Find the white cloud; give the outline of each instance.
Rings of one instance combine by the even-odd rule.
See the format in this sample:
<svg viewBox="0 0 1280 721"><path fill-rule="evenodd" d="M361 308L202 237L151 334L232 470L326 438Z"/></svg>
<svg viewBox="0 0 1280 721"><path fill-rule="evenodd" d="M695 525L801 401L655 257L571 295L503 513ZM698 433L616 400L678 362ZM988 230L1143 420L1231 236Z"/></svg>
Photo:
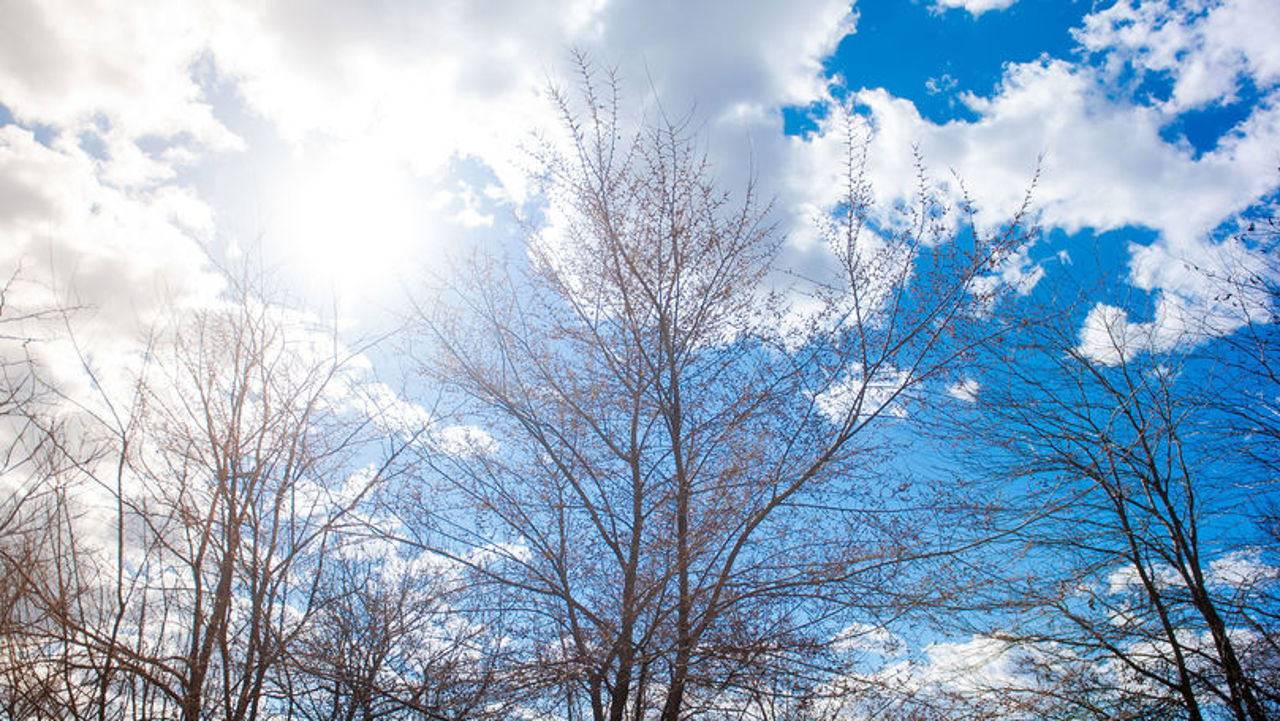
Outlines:
<svg viewBox="0 0 1280 721"><path fill-rule="evenodd" d="M977 277L973 280L971 291L974 296L982 300L976 312L979 317L988 317L994 309L1004 292L1011 292L1021 296L1028 296L1046 275L1044 265L1033 261L1030 256L1030 244L1020 247L1000 260L993 274Z"/></svg>
<svg viewBox="0 0 1280 721"><path fill-rule="evenodd" d="M865 652L890 657L899 655L907 648L903 639L883 626L854 622L845 627L830 640L830 647L836 652Z"/></svg>
<svg viewBox="0 0 1280 721"><path fill-rule="evenodd" d="M1137 592L1145 593L1143 582L1136 567L1131 564L1117 566L1108 576L1106 581L1107 593L1113 595ZM1181 580L1176 570L1171 566L1161 563L1147 568L1146 572L1158 588L1166 588L1180 584Z"/></svg>
<svg viewBox="0 0 1280 721"><path fill-rule="evenodd" d="M829 386L814 398L819 411L833 424L842 425L847 419L864 420L874 414L885 413L895 417L905 417L908 412L901 401L912 380L910 371L885 366L874 368L868 377L860 364L854 364L845 376Z"/></svg>
<svg viewBox="0 0 1280 721"><path fill-rule="evenodd" d="M441 428L434 433L435 444L438 449L448 455L458 457L491 456L499 451L499 444L493 436L483 429L477 426L465 425L452 425Z"/></svg>
<svg viewBox="0 0 1280 721"><path fill-rule="evenodd" d="M1157 295L1153 320L1145 322L1133 322L1125 309L1103 303L1096 303L1087 315L1079 331L1077 350L1085 357L1106 365L1114 365L1133 360L1138 354L1167 352L1177 348L1193 346L1216 334L1239 328L1241 315L1237 311L1229 315L1218 312L1222 302L1211 305L1194 304L1178 294L1165 292Z"/></svg>
<svg viewBox="0 0 1280 721"><path fill-rule="evenodd" d="M1264 561L1261 549L1247 548L1228 553L1211 561L1209 571L1210 583L1235 590L1249 590L1261 584L1280 580L1280 568Z"/></svg>
<svg viewBox="0 0 1280 721"><path fill-rule="evenodd" d="M218 205L214 230L220 246L236 249L262 234L269 257L288 256L291 271L303 265L318 274L343 269L334 286L395 287L379 280L412 263L375 264L427 237L434 250L469 231L495 225L493 209L450 182L458 158L471 158L489 169L501 203L527 199L525 146L534 132L556 123L555 113L542 92L553 77L572 87L574 80L567 67L570 47L585 50L601 68L618 66L629 106L661 96L665 110L678 118L694 107L716 130L711 148L728 186L746 178L753 166L772 165L786 148L776 107L823 96L822 61L854 26L848 0L806 0L799 4L700 3L573 0L476 4L395 2L353 5L332 0L302 7L283 2L206 2L112 4L96 0L14 0L0 29L0 99L24 125L41 124L68 143L83 135L103 156L95 159L96 181L118 188L154 189L204 179L201 190L226 202L228 184L243 186L235 201ZM402 218L430 204L401 202L400 187L388 179L405 175L446 191L448 222L424 228ZM323 158L348 158L352 147L364 148L374 160L396 159L389 172L329 172ZM245 172L228 180L212 152L248 147Z"/></svg>
<svg viewBox="0 0 1280 721"><path fill-rule="evenodd" d="M0 99L21 122L45 125L74 137L84 132L102 137L108 154L106 171L118 181L144 183L167 179L168 171L138 148L136 140L149 136L173 139L179 146L218 150L240 148L240 140L217 119L197 80L207 44L206 17L200 5L145 1L124 4L91 0L17 0L5 4L6 21L0 25Z"/></svg>
<svg viewBox="0 0 1280 721"><path fill-rule="evenodd" d="M1245 78L1265 89L1280 82L1280 48L1274 40L1280 33L1280 16L1271 0L1141 0L1122 0L1108 8L1088 16L1076 37L1087 50L1104 55L1111 74L1118 76L1129 66L1139 71L1171 74L1174 87L1167 105L1170 111L1181 111L1233 100Z"/></svg>
<svg viewBox="0 0 1280 721"><path fill-rule="evenodd" d="M1211 338L1233 332L1254 318L1269 317L1274 301L1258 288L1229 285L1222 278L1239 277L1241 272L1257 272L1256 265L1263 261L1254 253L1238 247L1235 261L1214 252L1233 246L1228 242L1222 246L1199 245L1190 248L1187 255L1177 256L1164 246L1139 247L1132 260L1135 287L1156 291L1153 316L1150 321L1134 322L1124 308L1097 302L1088 313L1079 331L1077 349L1084 356L1107 365L1116 365L1141 353L1158 353L1195 346ZM1197 255L1206 256L1206 264L1193 267Z"/></svg>
<svg viewBox="0 0 1280 721"><path fill-rule="evenodd" d="M1003 10L1013 5L1018 0L935 0L934 5L935 10L939 11L962 8L975 17L992 10Z"/></svg>
<svg viewBox="0 0 1280 721"><path fill-rule="evenodd" d="M1036 702L1044 698L1036 692L1052 681L1036 669L1038 665L1059 666L1072 659L1069 651L1050 643L1036 644L1014 641L998 633L993 635L975 635L966 640L935 642L924 647L922 656L913 654L911 658L893 658L891 663L868 672L855 672L826 685L819 706L828 718L852 721L881 717L887 711L892 716L936 713L941 707L957 715L1005 718L1038 717Z"/></svg>
<svg viewBox="0 0 1280 721"><path fill-rule="evenodd" d="M0 264L6 275L21 266L22 285L7 301L18 307L80 308L75 316L96 339L95 350L105 357L109 348L134 344L141 331L165 309L205 305L213 299L221 287L221 279L208 271L206 258L200 247L214 230L210 208L188 189L172 186L153 189L119 189L100 181L94 160L66 138L57 138L51 147L38 143L31 132L13 125L0 128Z"/></svg>
<svg viewBox="0 0 1280 721"><path fill-rule="evenodd" d="M574 83L565 73L569 47L587 50L602 67L619 66L629 100L639 103L652 89L677 116L697 101L700 115L733 126L773 124L771 109L785 102L806 102L822 94L821 61L853 26L848 3L835 0L811 0L801 5L719 3L546 1L491 4L390 4L358 5L330 2L304 7L242 2L218 6L211 48L219 70L233 78L249 106L269 118L285 137L297 143L372 135L388 140L423 173L443 166L454 154L482 157L517 199L521 197L517 147L533 131L554 121L553 112L539 92L552 77ZM740 154L742 137L732 138Z"/></svg>
<svg viewBox="0 0 1280 721"><path fill-rule="evenodd" d="M959 400L972 403L977 399L978 393L981 387L978 381L970 378L966 378L957 381L947 386L946 390L949 395Z"/></svg>
<svg viewBox="0 0 1280 721"><path fill-rule="evenodd" d="M583 15L583 3L558 10L545 3L503 3L499 6L467 4L356 4L328 2L301 7L283 3L224 3L219 5L210 46L219 71L235 81L238 92L250 108L268 118L284 139L310 150L329 142L374 137L394 148L421 173L441 169L455 153L488 155L510 151L512 138L518 138L547 113L535 93L572 35L571 18Z"/></svg>
<svg viewBox="0 0 1280 721"><path fill-rule="evenodd" d="M432 209L443 214L449 221L468 228L491 227L494 222L494 214L481 211L482 198L473 186L458 180L452 189L444 189L439 191L431 198L430 205ZM486 193L484 197L493 200L494 198Z"/></svg>
<svg viewBox="0 0 1280 721"><path fill-rule="evenodd" d="M930 683L954 690L972 692L991 687L1011 688L1020 680L1025 683L1016 667L1019 655L1013 645L1006 641L988 636L975 636L966 642L948 642L931 644L924 649L929 661L926 677Z"/></svg>
<svg viewBox="0 0 1280 721"><path fill-rule="evenodd" d="M980 211L980 219L990 224L1012 215L1022 203L1039 162L1041 173L1032 198L1042 223L1072 231L1087 228L1106 230L1136 224L1160 230L1170 242L1192 242L1231 214L1239 211L1276 185L1272 152L1261 149L1280 140L1270 105L1260 107L1245 133L1197 160L1184 148L1160 138L1164 116L1155 109L1121 103L1112 98L1092 70L1052 60L1010 66L996 95L986 99L968 95L966 102L980 117L975 122L955 122L939 125L923 120L910 101L894 98L881 89L856 92L855 102L869 111L877 133L869 164L881 204L903 197L915 178L915 159L910 149L917 143L928 164L952 168L967 185Z"/></svg>
<svg viewBox="0 0 1280 721"><path fill-rule="evenodd" d="M947 93L954 89L958 86L958 81L949 74L945 73L938 77L932 77L928 78L925 84L926 92L931 95Z"/></svg>
<svg viewBox="0 0 1280 721"><path fill-rule="evenodd" d="M427 408L407 400L399 393L385 383L375 382L368 382L364 379L354 378L360 383L351 385L344 389L348 402L354 406L356 411L364 414L376 422L380 431L394 434L402 438L414 437L432 427L435 418Z"/></svg>
<svg viewBox="0 0 1280 721"><path fill-rule="evenodd" d="M669 0L654 3L628 2L611 3L603 17L605 30L598 47L625 49L627 71L651 70L660 97L677 111L695 101L710 117L719 117L726 111L746 105L763 105L766 109L783 103L806 102L821 96L825 82L821 76L821 62L855 26L849 3L833 0L810 0L802 6L791 4L716 2L692 4Z"/></svg>
<svg viewBox="0 0 1280 721"><path fill-rule="evenodd" d="M1124 309L1098 302L1089 312L1080 329L1077 350L1085 357L1106 365L1118 365L1127 360L1131 360L1135 353L1147 352L1163 346L1157 342L1158 328L1154 323L1145 324L1131 323Z"/></svg>

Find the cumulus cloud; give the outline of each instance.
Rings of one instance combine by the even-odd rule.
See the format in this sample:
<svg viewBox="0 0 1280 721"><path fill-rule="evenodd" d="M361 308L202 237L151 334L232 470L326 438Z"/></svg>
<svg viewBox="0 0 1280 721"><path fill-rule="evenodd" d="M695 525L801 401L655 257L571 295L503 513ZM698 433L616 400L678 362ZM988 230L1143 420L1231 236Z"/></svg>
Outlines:
<svg viewBox="0 0 1280 721"><path fill-rule="evenodd" d="M1089 228L1102 231L1136 224L1161 230L1173 243L1192 241L1275 186L1272 153L1259 152L1261 143L1280 141L1280 133L1270 121L1276 110L1262 106L1239 135L1226 140L1219 149L1195 160L1188 150L1160 137L1165 117L1155 109L1116 101L1092 70L1056 59L1009 66L997 93L989 98L966 95L965 103L979 115L975 122L955 121L940 125L924 120L911 103L875 88L854 93L853 104L868 113L876 133L869 163L879 202L888 203L907 194L914 184L916 162L913 147L932 165L953 169L965 183L985 222L994 223L1013 214L1021 206L1038 168L1040 173L1033 197L1043 223L1071 231ZM956 183L942 185L958 193Z"/></svg>
<svg viewBox="0 0 1280 721"><path fill-rule="evenodd" d="M1150 321L1134 321L1126 309L1101 302L1094 304L1085 318L1078 333L1078 351L1085 357L1107 365L1117 365L1144 353L1160 353L1197 345L1211 338L1233 332L1258 317L1269 317L1274 301L1261 288L1229 285L1223 279L1247 273L1249 277L1260 277L1269 271L1259 266L1265 261L1257 254L1228 242L1218 247L1205 243L1191 248L1180 257L1165 246L1143 246L1136 251L1131 262L1132 281L1136 287L1155 291L1154 313ZM1220 251L1235 249L1234 261ZM1202 256L1203 265L1196 265L1197 256Z"/></svg>
<svg viewBox="0 0 1280 721"><path fill-rule="evenodd" d="M346 384L344 395L357 412L363 413L375 421L380 430L406 439L416 437L434 425L434 417L427 408L407 400L390 386L380 382L370 382L358 376L349 380L360 382Z"/></svg>
<svg viewBox="0 0 1280 721"><path fill-rule="evenodd" d="M618 66L629 95L638 100L653 90L679 116L696 102L701 116L732 125L776 124L770 109L787 102L807 102L822 93L821 61L853 26L847 2L811 0L802 7L721 3L546 1L533 3L362 5L330 3L302 8L279 3L224 3L218 7L210 46L220 72L232 77L247 105L270 119L284 136L297 144L372 134L385 139L424 172L441 167L454 155L482 157L516 197L522 195L517 146L533 131L554 121L552 110L539 92L550 80L568 78L568 47L583 49L604 67Z"/></svg>
<svg viewBox="0 0 1280 721"><path fill-rule="evenodd" d="M1262 90L1280 83L1280 51L1273 39L1280 35L1280 16L1268 0L1215 0L1210 2L1182 0L1123 0L1086 18L1084 26L1074 34L1086 50L1105 56L1106 67L1114 77L1133 69L1140 75L1159 73L1172 75L1173 87L1166 109L1178 111L1234 100L1246 78Z"/></svg>
<svg viewBox="0 0 1280 721"><path fill-rule="evenodd" d="M1017 667L1020 654L1016 646L1007 641L988 636L975 636L966 642L947 642L930 644L925 650L928 660L927 672L924 679L925 683L947 687L954 690L972 692L989 687L1011 687L1020 681L1025 684L1026 679Z"/></svg>
<svg viewBox="0 0 1280 721"><path fill-rule="evenodd" d="M482 428L470 425L451 425L439 429L434 435L436 448L448 455L458 457L492 456L499 450L499 445L492 435Z"/></svg>
<svg viewBox="0 0 1280 721"><path fill-rule="evenodd" d="M1018 0L935 0L934 8L939 11L950 9L963 9L975 17L989 11L1006 9L1014 4Z"/></svg>
<svg viewBox="0 0 1280 721"><path fill-rule="evenodd" d="M170 136L184 134L214 146L236 145L236 139L215 117L196 80L197 67L207 44L205 14L191 4L143 1L124 5L88 0L19 0L5 4L6 23L0 29L0 98L19 119L73 129L95 122L135 138L147 135Z"/></svg>
<svg viewBox="0 0 1280 721"><path fill-rule="evenodd" d="M975 278L972 289L973 294L984 301L977 312L982 316L989 316L1005 290L1020 296L1028 296L1046 275L1045 265L1032 260L1030 256L1030 245L1024 245L998 261L993 273Z"/></svg>
<svg viewBox="0 0 1280 721"><path fill-rule="evenodd" d="M976 400L981 387L978 381L970 378L966 378L954 382L947 386L946 390L949 395L959 400L972 403Z"/></svg>
<svg viewBox="0 0 1280 721"><path fill-rule="evenodd" d="M1127 312L1122 308L1098 302L1089 312L1080 329L1077 350L1083 356L1105 365L1118 365L1133 358L1139 353L1167 350L1175 346L1180 339L1178 331L1182 324L1172 324L1165 318L1147 323L1136 323L1129 320Z"/></svg>
<svg viewBox="0 0 1280 721"><path fill-rule="evenodd" d="M22 283L5 299L15 307L77 309L73 316L91 334L100 357L110 356L109 349L133 345L141 331L165 309L205 305L218 294L222 281L209 271L200 243L212 234L213 220L210 208L189 190L168 186L148 190L114 188L100 179L95 161L67 138L59 138L50 146L39 143L32 132L13 125L0 127L0 239L0 267L19 274ZM55 344L40 344L32 350L54 366ZM39 337L45 334L34 329L29 335Z"/></svg>
<svg viewBox="0 0 1280 721"><path fill-rule="evenodd" d="M122 4L89 0L17 0L5 4L6 21L0 29L0 100L25 127L37 127L70 143L74 138L93 150L99 178L117 187L155 187L173 180L177 173L207 153L243 149L243 141L220 120L202 85L212 70L208 55L208 23L203 8L186 3L144 2Z"/></svg>
<svg viewBox="0 0 1280 721"><path fill-rule="evenodd" d="M1158 296L1157 319L1151 325L1119 324L1115 311L1097 307L1084 328L1088 347L1101 351L1112 331L1119 346L1134 348L1140 334L1164 349L1213 325L1220 334L1239 326L1243 314L1216 302L1207 282L1221 265L1223 242L1213 238L1216 229L1273 192L1279 183L1275 170L1280 144L1280 61L1265 32L1243 32L1246 17L1257 16L1264 27L1279 20L1250 0L1223 0L1195 13L1194 3L1124 2L1089 17L1076 38L1101 61L1093 64L1046 58L1007 66L996 91L987 97L968 93L961 98L977 119L934 123L923 118L912 103L878 88L852 89L847 104L866 119L872 137L866 164L876 205L889 208L916 192L919 157L929 166L954 171L954 177L941 176L936 187L955 203L972 199L980 225L993 228L1019 211L1035 179L1032 206L1041 227L1077 232L1142 227L1158 231L1156 243L1130 246L1129 282ZM830 202L844 157L839 149L848 136L838 112L830 112L813 135L793 141L788 191L799 209L816 200ZM1187 108L1228 101L1246 79L1264 96L1246 118L1200 155L1179 138L1168 138L1165 129ZM1128 62L1151 72L1176 73L1174 97L1168 103L1132 101L1114 64ZM989 280L1027 293L1045 271L1023 257ZM1230 262L1257 265L1247 251L1235 247ZM1222 83L1210 87L1192 68L1198 63ZM1196 318L1214 320L1193 329Z"/></svg>
<svg viewBox="0 0 1280 721"><path fill-rule="evenodd" d="M865 652L887 657L892 657L903 653L907 646L904 640L883 626L854 622L845 627L830 640L830 647L837 652Z"/></svg>
<svg viewBox="0 0 1280 721"><path fill-rule="evenodd" d="M892 715L912 716L914 712L927 714L943 707L959 715L970 714L1013 718L1038 715L1034 706L1038 691L1051 682L1037 667L1073 660L1069 651L1051 643L1018 642L998 633L991 635L975 635L963 640L932 642L916 653L891 658L889 663L869 671L852 673L825 686L819 706L825 713L824 717L851 721L881 716L889 709Z"/></svg>
<svg viewBox="0 0 1280 721"><path fill-rule="evenodd" d="M1114 595L1130 593L1145 593L1144 584L1135 566L1128 564L1117 567L1111 571L1106 580L1107 593ZM1145 569L1147 576L1160 588L1166 588L1178 585L1181 580L1176 570L1171 566L1162 563L1150 566Z"/></svg>
<svg viewBox="0 0 1280 721"><path fill-rule="evenodd" d="M697 102L699 115L730 127L778 129L774 108L789 102L807 102L822 94L821 62L854 24L848 3L836 0L809 0L801 6L614 2L572 0L494 5L385 3L358 6L331 2L299 8L287 3L132 3L122 6L91 0L57 0L47 4L24 0L6 5L7 22L0 32L0 98L22 123L48 126L71 135L86 134L112 164L113 181L152 185L171 181L184 163L199 162L208 151L246 147L233 131L237 101L291 145L309 152L330 144L374 137L421 175L441 171L455 157L476 156L492 168L508 197L519 200L524 193L519 144L555 117L541 91L552 78L565 78L569 47L581 47L605 67L618 65L637 103L652 90L679 116ZM745 134L734 132L731 162L744 155ZM485 213L466 212L457 216L462 223L485 224ZM165 138L162 150L138 140Z"/></svg>
<svg viewBox="0 0 1280 721"><path fill-rule="evenodd" d="M1248 591L1262 584L1273 583L1280 579L1280 568L1264 560L1262 549L1256 548L1246 548L1231 552L1214 559L1210 563L1209 575L1211 584L1239 591Z"/></svg>
<svg viewBox="0 0 1280 721"><path fill-rule="evenodd" d="M850 419L864 420L874 414L886 413L895 417L906 417L907 411L900 400L912 382L910 371L884 366L873 368L868 375L860 364L854 364L846 375L816 396L815 402L819 411L832 423L839 425Z"/></svg>

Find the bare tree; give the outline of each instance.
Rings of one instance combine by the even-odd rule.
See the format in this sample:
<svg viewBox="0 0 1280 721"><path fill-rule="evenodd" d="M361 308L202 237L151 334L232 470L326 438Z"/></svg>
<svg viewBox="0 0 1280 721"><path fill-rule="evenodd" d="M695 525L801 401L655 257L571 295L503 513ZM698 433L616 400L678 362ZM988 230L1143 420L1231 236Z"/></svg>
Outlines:
<svg viewBox="0 0 1280 721"><path fill-rule="evenodd" d="M1007 503L1009 536L998 547L987 609L1000 609L997 623L1005 638L1039 648L1045 660L1036 666L1040 679L1054 679L1037 692L1060 699L1061 706L1098 717L1159 718L1178 715L1193 719L1226 717L1262 721L1278 712L1273 676L1259 663L1258 650L1274 642L1274 630L1255 623L1257 595L1215 575L1212 567L1249 542L1249 515L1238 482L1257 470L1242 462L1235 434L1223 433L1220 395L1212 386L1224 380L1213 353L1225 347L1219 340L1188 354L1203 337L1189 334L1175 350L1155 336L1170 329L1128 322L1127 309L1095 304L1081 332L1070 325L1076 318L1058 308L1011 331L984 383L983 403L973 421L990 441L983 463L1003 470L993 504ZM1024 695L1037 689L1010 689Z"/></svg>
<svg viewBox="0 0 1280 721"><path fill-rule="evenodd" d="M48 408L50 393L31 350L48 340L48 326L74 310L24 304L23 285L31 283L19 265L0 288L0 465L0 710L8 718L62 718L74 713L80 696L64 671L68 654L57 646L60 613L73 608L83 588L63 583L66 568L74 566L76 554L62 530L73 520L74 508L62 479L67 465L60 451L66 431ZM46 603L51 588L57 603Z"/></svg>
<svg viewBox="0 0 1280 721"><path fill-rule="evenodd" d="M774 266L779 239L750 184L737 202L720 189L686 122L661 116L632 134L623 126L614 77L602 83L586 62L581 64L581 111L569 94L556 92L567 144L549 143L537 158L548 199L548 225L508 257L482 256L455 272L448 290L420 312L423 369L457 405L452 427L438 429L429 462L442 491L414 540L473 571L473 606L506 608L527 631L511 639L542 688L541 702L568 719L676 719L766 713L765 687L797 699L829 671L805 666L855 607L867 615L888 607L901 562L939 549L874 469L875 427L902 414L925 384L940 382L954 360L971 347L964 335L986 301L973 282L1023 239L1017 222L995 238L974 233L955 243L945 210L927 191L912 210L888 222L871 208L858 143L850 143L847 197L824 223L840 273L830 282L806 286L808 315L774 312L788 301L760 290Z"/></svg>
<svg viewBox="0 0 1280 721"><path fill-rule="evenodd" d="M350 539L349 556L332 563L324 583L322 607L291 658L287 685L279 689L293 717L329 721L416 718L434 720L505 718L521 697L519 688L501 684L494 671L503 657L501 619L488 619L488 623L456 613L448 601L459 592L457 575L422 556L408 557L366 537ZM371 556L371 545L380 550Z"/></svg>
<svg viewBox="0 0 1280 721"><path fill-rule="evenodd" d="M236 284L219 307L183 311L155 332L140 354L139 372L124 383L108 384L85 353L80 356L99 399L72 398L59 388L50 389L81 416L76 434L44 434L56 447L52 477L77 490L50 539L66 549L52 556L53 572L24 577L47 624L46 661L58 668L65 716L96 719L160 717L250 719L271 711L282 670L319 609L332 546L345 527L365 523L357 514L373 488L396 473L396 460L412 436L395 437L376 424L351 352L305 318L266 301L256 284ZM93 497L115 506L103 534L101 505L93 509Z"/></svg>

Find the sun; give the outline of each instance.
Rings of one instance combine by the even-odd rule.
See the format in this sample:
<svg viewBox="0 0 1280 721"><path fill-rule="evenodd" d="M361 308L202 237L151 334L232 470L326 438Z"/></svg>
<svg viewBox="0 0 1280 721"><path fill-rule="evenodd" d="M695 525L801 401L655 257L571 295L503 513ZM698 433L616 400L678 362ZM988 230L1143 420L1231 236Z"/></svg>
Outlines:
<svg viewBox="0 0 1280 721"><path fill-rule="evenodd" d="M330 290L343 300L354 300L386 292L397 285L425 234L419 209L425 204L416 195L414 180L398 161L369 142L351 142L313 156L298 158L280 173L268 200L266 244L279 256L288 273L310 287Z"/></svg>

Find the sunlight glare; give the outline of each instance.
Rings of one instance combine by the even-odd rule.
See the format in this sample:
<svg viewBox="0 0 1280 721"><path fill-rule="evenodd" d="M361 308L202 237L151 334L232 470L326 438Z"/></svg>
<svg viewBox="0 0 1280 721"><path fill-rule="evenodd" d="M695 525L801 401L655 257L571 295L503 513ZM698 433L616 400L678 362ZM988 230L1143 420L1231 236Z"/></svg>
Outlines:
<svg viewBox="0 0 1280 721"><path fill-rule="evenodd" d="M298 274L301 283L331 290L341 298L366 296L393 288L408 266L415 240L422 234L411 178L395 160L368 143L349 143L314 161L301 162L287 171L269 202L274 206L268 209L268 244L278 250L290 272Z"/></svg>

